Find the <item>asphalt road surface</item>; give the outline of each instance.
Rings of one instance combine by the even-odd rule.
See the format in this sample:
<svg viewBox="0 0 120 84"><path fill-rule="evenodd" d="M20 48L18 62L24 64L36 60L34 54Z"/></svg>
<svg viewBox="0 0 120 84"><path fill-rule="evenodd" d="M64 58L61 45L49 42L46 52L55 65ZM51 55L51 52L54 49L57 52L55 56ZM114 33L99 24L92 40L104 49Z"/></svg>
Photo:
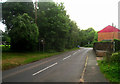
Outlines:
<svg viewBox="0 0 120 84"><path fill-rule="evenodd" d="M1 81L6 82L79 82L84 68L85 62L87 56L89 51L93 49L91 48L81 48L78 50L72 51L63 53L63 54L58 55L43 59L39 61L28 64L21 66L20 66L16 68L4 71L3 72L2 74L3 80Z"/></svg>

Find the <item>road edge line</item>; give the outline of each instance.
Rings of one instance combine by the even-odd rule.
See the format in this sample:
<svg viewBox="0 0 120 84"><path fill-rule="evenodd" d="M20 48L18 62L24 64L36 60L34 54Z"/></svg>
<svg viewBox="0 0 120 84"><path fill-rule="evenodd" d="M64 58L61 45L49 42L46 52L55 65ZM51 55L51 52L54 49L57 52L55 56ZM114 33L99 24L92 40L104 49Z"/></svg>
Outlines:
<svg viewBox="0 0 120 84"><path fill-rule="evenodd" d="M80 82L84 82L84 75L87 65L88 60L88 56L87 55L84 67L80 80Z"/></svg>

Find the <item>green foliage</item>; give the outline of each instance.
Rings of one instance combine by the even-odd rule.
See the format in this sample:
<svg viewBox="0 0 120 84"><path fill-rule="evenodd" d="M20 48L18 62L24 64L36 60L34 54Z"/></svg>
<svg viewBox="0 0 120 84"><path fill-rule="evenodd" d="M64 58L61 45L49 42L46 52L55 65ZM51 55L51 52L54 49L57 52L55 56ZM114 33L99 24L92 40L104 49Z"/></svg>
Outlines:
<svg viewBox="0 0 120 84"><path fill-rule="evenodd" d="M100 65L100 70L104 73L105 77L111 82L120 82L120 76L119 75L120 71L119 64L117 63L109 63L105 61L98 61L99 67Z"/></svg>
<svg viewBox="0 0 120 84"><path fill-rule="evenodd" d="M116 39L114 39L115 45L115 51L120 51L120 40Z"/></svg>
<svg viewBox="0 0 120 84"><path fill-rule="evenodd" d="M111 59L111 62L115 63L115 62L119 63L120 61L120 52L115 52L117 53L113 53L110 59Z"/></svg>
<svg viewBox="0 0 120 84"><path fill-rule="evenodd" d="M93 47L93 44L88 44L86 45L84 46L86 47Z"/></svg>
<svg viewBox="0 0 120 84"><path fill-rule="evenodd" d="M98 41L98 43L107 42L112 42L112 40L101 40L103 41Z"/></svg>
<svg viewBox="0 0 120 84"><path fill-rule="evenodd" d="M98 35L97 31L95 31L94 38L95 39L91 42L93 43L98 42Z"/></svg>
<svg viewBox="0 0 120 84"><path fill-rule="evenodd" d="M88 44L93 44L93 42L97 41L97 33L93 28L89 28L86 30L81 30L81 37L82 43L81 41L81 46L84 46Z"/></svg>
<svg viewBox="0 0 120 84"><path fill-rule="evenodd" d="M80 29L78 29L77 24L73 21L71 21L69 25L70 25L69 29L68 36L67 46L65 47L70 48L77 47L77 45L80 45L81 38L80 37Z"/></svg>
<svg viewBox="0 0 120 84"><path fill-rule="evenodd" d="M26 14L20 15L12 20L13 26L12 30L8 33L10 33L11 41L11 49L18 50L34 50L36 49L36 45L38 41L38 34L39 36L38 28L35 23L34 24L32 18L27 15L29 14L24 13Z"/></svg>
<svg viewBox="0 0 120 84"><path fill-rule="evenodd" d="M11 40L11 39L8 34L7 32L3 32L2 34L3 38L2 36L2 41L6 42L10 42Z"/></svg>
<svg viewBox="0 0 120 84"><path fill-rule="evenodd" d="M102 43L103 42L113 42L110 40L104 40L102 41L98 41Z"/></svg>
<svg viewBox="0 0 120 84"><path fill-rule="evenodd" d="M32 2L4 2L6 3L2 3L2 20L4 24L6 24L8 30L12 29L13 24L12 23L11 21L20 14L20 15L24 15L22 14L27 13L29 16L34 17L34 7Z"/></svg>
<svg viewBox="0 0 120 84"><path fill-rule="evenodd" d="M101 61L98 61L101 71L104 73L106 78L107 78L112 82L120 82L120 75L119 77L120 70L120 66L119 68L120 62L119 64L120 60L120 52L115 52L117 53L113 53L112 56L108 56L110 57L110 61L107 60L109 59L105 59Z"/></svg>
<svg viewBox="0 0 120 84"><path fill-rule="evenodd" d="M76 50L80 48L75 48L73 49L66 49L65 51L61 52L43 52L45 53L41 52L3 52L2 55L2 62L3 60L2 65L2 70L5 70L16 67L17 66L22 65L33 62L37 61L41 59L53 56L66 52ZM9 58L9 62L8 60Z"/></svg>
<svg viewBox="0 0 120 84"><path fill-rule="evenodd" d="M70 49L76 47L78 46L76 45L84 46L88 44L92 44L93 42L97 41L97 34L93 28L89 28L86 30L80 30L77 25L76 22L72 21L66 13L66 11L63 3L57 4L53 2L38 2L38 5L39 9L37 9L37 25L33 24L35 16L34 18L34 14L35 12L34 8L33 3L29 2L18 2L12 3L14 2L8 3L10 2L7 2L3 3L2 11L3 17L3 23L7 24L8 34L10 34L11 40L11 49L18 49L18 47L20 48L19 50L25 49L25 50L29 49L33 49L34 51L34 48L30 48L37 45L38 45L40 51L42 51L44 47L45 52L46 51L52 50L49 52L54 51L64 51L65 48ZM33 19L31 22L31 20L28 16L27 18L29 18L28 20L24 17L20 16L23 15L25 13L26 13ZM22 46L21 45L27 43L26 48L22 48ZM38 26L39 36L37 40L38 33L35 33L37 30L37 26ZM40 41L43 40L44 40L44 44ZM32 29L34 28L35 30ZM32 22L32 26L31 24ZM33 44L34 42L34 46ZM20 45L18 45L19 43ZM34 36L33 34L34 33ZM16 45L18 46L15 46Z"/></svg>
<svg viewBox="0 0 120 84"><path fill-rule="evenodd" d="M52 50L62 51L66 48L71 48L75 47L78 43L79 35L78 37L79 33L79 30L75 22L74 22L70 20L68 15L66 15L66 11L63 9L65 8L63 4L64 3L56 4L53 2L39 2L39 7L40 9L38 11L38 15L37 24L39 28L40 36L39 34L39 39L40 39L44 38L45 42L45 50L54 49Z"/></svg>
<svg viewBox="0 0 120 84"><path fill-rule="evenodd" d="M10 52L11 50L10 49L10 45L1 45L0 47L2 47L2 52Z"/></svg>

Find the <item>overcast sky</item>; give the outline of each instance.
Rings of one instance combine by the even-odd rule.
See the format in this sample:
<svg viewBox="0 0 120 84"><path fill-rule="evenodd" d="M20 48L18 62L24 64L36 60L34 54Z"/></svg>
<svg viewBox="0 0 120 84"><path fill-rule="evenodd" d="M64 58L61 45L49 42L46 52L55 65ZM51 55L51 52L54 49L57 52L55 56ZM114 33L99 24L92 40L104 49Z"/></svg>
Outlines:
<svg viewBox="0 0 120 84"><path fill-rule="evenodd" d="M64 2L65 8L67 12L67 14L69 14L71 19L75 21L76 21L77 25L81 28L79 29L86 29L90 27L92 27L97 31L98 31L109 25L112 25L113 22L115 26L116 25L117 28L118 26L118 3L120 0L53 0L56 2L60 2L60 1Z"/></svg>
<svg viewBox="0 0 120 84"><path fill-rule="evenodd" d="M59 2L64 2L65 9L67 12L67 13L70 17L70 18L76 22L80 29L88 29L86 28L92 27L97 31L98 31L109 25L112 25L113 22L115 26L116 24L117 29L118 27L118 3L120 0L54 0L52 1ZM2 27L0 23L0 29L3 29L3 25Z"/></svg>

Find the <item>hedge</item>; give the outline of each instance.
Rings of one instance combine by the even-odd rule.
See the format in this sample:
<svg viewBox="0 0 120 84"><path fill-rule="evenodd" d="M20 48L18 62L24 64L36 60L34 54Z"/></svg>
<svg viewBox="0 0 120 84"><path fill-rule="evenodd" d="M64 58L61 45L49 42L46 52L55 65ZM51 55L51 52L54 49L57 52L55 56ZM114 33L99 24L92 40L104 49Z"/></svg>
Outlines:
<svg viewBox="0 0 120 84"><path fill-rule="evenodd" d="M120 51L120 40L116 39L114 39L115 45L115 52Z"/></svg>

